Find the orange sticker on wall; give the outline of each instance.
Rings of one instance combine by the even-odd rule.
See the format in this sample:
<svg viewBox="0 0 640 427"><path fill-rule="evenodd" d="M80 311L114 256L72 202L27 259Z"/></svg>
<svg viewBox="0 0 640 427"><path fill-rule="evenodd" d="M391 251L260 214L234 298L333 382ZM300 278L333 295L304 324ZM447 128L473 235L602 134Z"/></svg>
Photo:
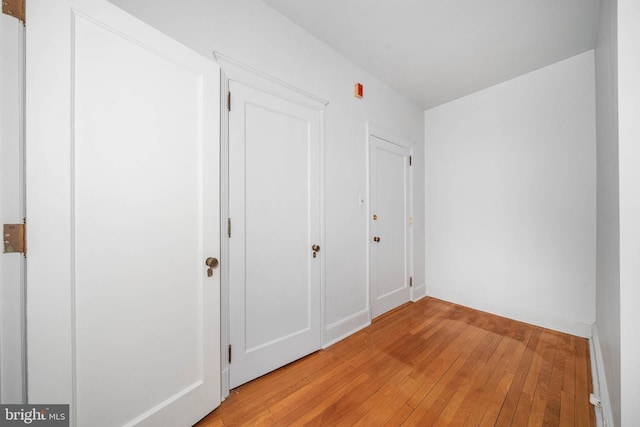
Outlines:
<svg viewBox="0 0 640 427"><path fill-rule="evenodd" d="M354 96L358 98L362 98L363 96L363 85L360 83L356 83L354 86Z"/></svg>

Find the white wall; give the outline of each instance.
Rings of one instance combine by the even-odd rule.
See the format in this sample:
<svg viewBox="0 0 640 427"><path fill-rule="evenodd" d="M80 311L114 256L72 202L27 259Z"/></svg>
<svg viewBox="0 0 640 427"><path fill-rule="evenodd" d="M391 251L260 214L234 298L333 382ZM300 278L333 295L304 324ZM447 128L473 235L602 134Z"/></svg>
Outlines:
<svg viewBox="0 0 640 427"><path fill-rule="evenodd" d="M596 194L595 111L593 50L432 109L425 112L426 196L426 282L429 295L527 322L583 336L589 336L595 316L595 198Z"/></svg>
<svg viewBox="0 0 640 427"><path fill-rule="evenodd" d="M620 426L620 272L619 195L618 144L618 115L617 12L615 0L602 0L600 4L597 43L595 52L596 101L597 149L597 253L596 276L596 320L597 336L596 361L598 365L600 388L605 418ZM597 360L600 352L603 360Z"/></svg>
<svg viewBox="0 0 640 427"><path fill-rule="evenodd" d="M618 74L619 152L620 234L620 334L621 426L640 426L640 407L639 403L640 389L640 342L638 330L640 325L640 310L638 306L640 299L640 103L640 28L637 24L640 20L640 3L636 0L618 0Z"/></svg>
<svg viewBox="0 0 640 427"><path fill-rule="evenodd" d="M359 206L358 196L366 193L366 134L365 121L370 120L374 124L416 143L416 156L422 156L423 116L419 108L258 0L190 0L177 3L169 0L111 0L116 4L191 48L210 57L214 50L329 101L326 112L326 243L323 251L326 261L325 343L330 342L366 324L368 313L366 281L366 208ZM420 161L415 168L415 200L416 236L423 231L423 166ZM419 237L416 241L415 285L424 284L424 247ZM364 83L364 99L353 98L353 85L357 82Z"/></svg>

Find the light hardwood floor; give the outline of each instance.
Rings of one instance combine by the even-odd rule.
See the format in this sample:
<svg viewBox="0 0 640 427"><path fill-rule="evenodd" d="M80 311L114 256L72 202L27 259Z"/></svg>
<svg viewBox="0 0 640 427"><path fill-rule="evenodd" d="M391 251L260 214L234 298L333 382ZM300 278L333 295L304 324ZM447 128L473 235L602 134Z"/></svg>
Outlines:
<svg viewBox="0 0 640 427"><path fill-rule="evenodd" d="M591 382L588 340L511 320L431 298L425 298L416 303L409 303L375 320L372 325L326 349L317 352L231 391L229 398L217 409L199 423L198 427L250 425L254 426L289 425L330 426L542 426L553 425L582 427L595 426L594 410L589 401Z"/></svg>

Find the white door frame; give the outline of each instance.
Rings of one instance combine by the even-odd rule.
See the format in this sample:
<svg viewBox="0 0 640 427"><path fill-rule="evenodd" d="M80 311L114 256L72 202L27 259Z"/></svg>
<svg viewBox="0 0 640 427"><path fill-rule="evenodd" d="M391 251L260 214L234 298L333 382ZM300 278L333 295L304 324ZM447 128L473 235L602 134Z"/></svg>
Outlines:
<svg viewBox="0 0 640 427"><path fill-rule="evenodd" d="M368 121L365 123L366 131L366 172L367 176L366 185L366 191L368 196L366 226L366 238L367 270L366 274L367 286L367 299L369 306L369 323L372 319L372 304L371 300L372 296L371 263L371 218L373 214L371 203L372 197L371 174L372 170L371 159L371 154L372 136L382 139L392 144L409 149L409 154L413 157L415 143L411 142L393 133ZM408 275L413 278L414 272L414 239L413 216L414 203L413 190L414 186L413 181L414 180L413 167L409 168L409 213L410 219L408 245L407 251L408 257ZM414 291L414 287L410 287L410 301L415 301Z"/></svg>
<svg viewBox="0 0 640 427"><path fill-rule="evenodd" d="M256 89L317 110L320 114L320 247L325 248L325 157L324 153L325 125L325 107L329 102L290 84L237 61L219 52L213 52L214 56L221 68L221 121L220 125L221 137L220 169L221 249L220 271L221 285L221 364L222 398L228 397L230 389L230 372L229 355L230 331L229 246L227 222L229 215L229 115L227 95L229 91L229 81L233 80ZM321 318L321 335L324 331L325 319L325 257L321 256L320 265L321 276L320 280L321 296L320 306ZM233 109L233 94L230 101ZM233 235L233 226L230 234Z"/></svg>

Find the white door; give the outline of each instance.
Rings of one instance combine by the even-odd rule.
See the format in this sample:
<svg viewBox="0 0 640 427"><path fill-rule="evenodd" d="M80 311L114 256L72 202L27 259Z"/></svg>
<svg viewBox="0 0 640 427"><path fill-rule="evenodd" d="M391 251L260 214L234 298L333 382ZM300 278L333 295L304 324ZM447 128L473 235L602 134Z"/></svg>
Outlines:
<svg viewBox="0 0 640 427"><path fill-rule="evenodd" d="M408 301L410 297L409 266L410 175L409 170L410 152L408 148L390 142L370 134L370 164L371 216L370 220L371 270L371 287L372 317L378 316Z"/></svg>
<svg viewBox="0 0 640 427"><path fill-rule="evenodd" d="M318 111L251 88L230 80L231 108L229 115L229 210L232 227L229 242L230 332L232 355L230 367L230 388L235 387L319 349L321 345L320 316L320 259L323 251L314 252L311 246L320 244L320 115Z"/></svg>
<svg viewBox="0 0 640 427"><path fill-rule="evenodd" d="M148 425L153 426L191 426L220 403L219 302L219 273L207 274L206 258L219 256L219 69L212 61L193 52L103 0L29 0L27 7L27 95L28 357L29 402L37 403L71 403L72 426Z"/></svg>
<svg viewBox="0 0 640 427"><path fill-rule="evenodd" d="M15 18L1 13L0 18L0 223L5 224L21 223L24 217L23 154L21 138L23 120L23 67L24 29L23 24ZM0 403L7 404L24 403L24 347L23 343L24 323L24 258L21 253L0 254Z"/></svg>

